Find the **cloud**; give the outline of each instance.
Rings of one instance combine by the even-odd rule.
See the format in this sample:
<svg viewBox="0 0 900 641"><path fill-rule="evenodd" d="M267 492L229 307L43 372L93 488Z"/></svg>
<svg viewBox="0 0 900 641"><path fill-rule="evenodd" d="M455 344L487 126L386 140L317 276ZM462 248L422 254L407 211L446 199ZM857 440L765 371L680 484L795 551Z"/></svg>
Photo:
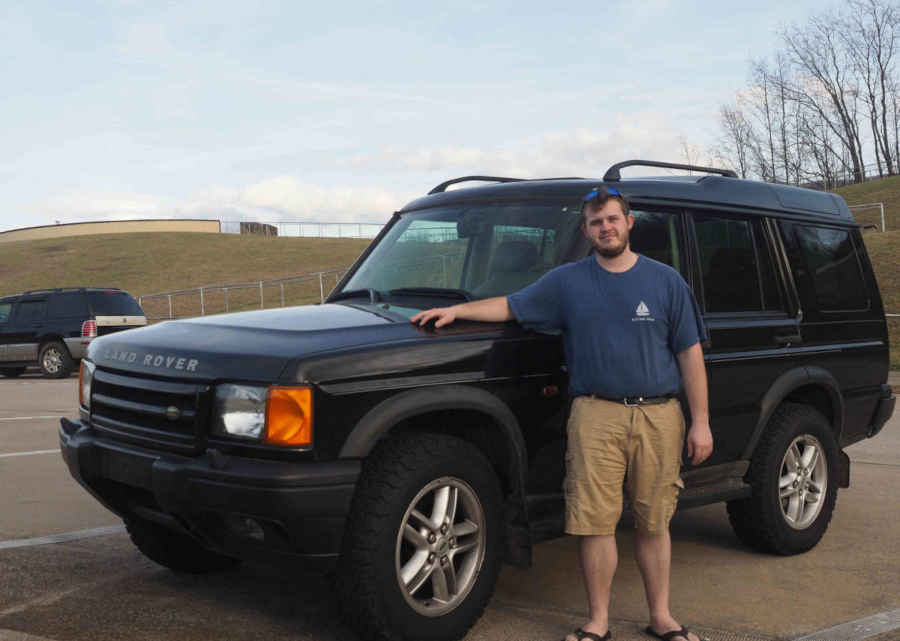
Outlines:
<svg viewBox="0 0 900 641"><path fill-rule="evenodd" d="M305 182L293 175L274 175L243 186L214 185L177 200L149 194L109 193L73 193L36 204L28 210L44 219L43 223L145 218L193 218L271 222L385 222L392 212L424 193L425 188L457 175L504 175L527 178L563 176L600 177L613 162L636 158L684 162L685 148L696 151L696 142L676 131L665 114L647 111L619 115L600 126L547 133L491 147L461 144L425 149L394 144L371 154L360 154L343 161L343 175L365 176L358 183L332 186ZM704 164L699 158L691 158L697 164ZM625 175L640 175L637 169Z"/></svg>
<svg viewBox="0 0 900 641"><path fill-rule="evenodd" d="M641 112L632 114L620 114L606 124L596 127L548 133L492 147L454 145L431 149L416 149L396 145L388 146L373 154L358 154L347 162L354 169L386 170L391 168L419 172L468 173L541 177L571 175L594 176L602 174L606 167L618 161L633 158L661 159L676 162L682 159L682 135L669 123L666 115L653 112Z"/></svg>
<svg viewBox="0 0 900 641"><path fill-rule="evenodd" d="M193 218L227 220L248 220L268 222L290 221L301 222L362 222L385 223L392 213L418 194L412 193L403 194L366 186L341 186L329 187L304 183L292 176L276 176L239 188L213 186L180 201L174 201L148 194L108 193L71 193L38 203L27 209L33 214L29 225L110 220L157 218Z"/></svg>
<svg viewBox="0 0 900 641"><path fill-rule="evenodd" d="M400 208L411 198L412 194L401 194L370 186L344 186L328 187L303 182L292 176L277 176L252 184L238 191L220 190L199 198L192 207L206 207L210 201L216 201L235 212L260 220L270 219L279 220L340 222L385 222L392 212Z"/></svg>
<svg viewBox="0 0 900 641"><path fill-rule="evenodd" d="M113 193L90 193L78 192L56 197L38 204L29 209L50 222L57 220L61 222L75 222L87 220L104 220L154 218L164 217L171 208L164 200L156 196L147 194Z"/></svg>

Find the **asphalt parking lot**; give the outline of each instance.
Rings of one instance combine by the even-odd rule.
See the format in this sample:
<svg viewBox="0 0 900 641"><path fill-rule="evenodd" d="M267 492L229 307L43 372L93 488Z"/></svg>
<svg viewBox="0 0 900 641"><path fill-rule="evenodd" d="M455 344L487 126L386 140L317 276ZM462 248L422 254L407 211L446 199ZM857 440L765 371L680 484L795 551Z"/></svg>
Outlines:
<svg viewBox="0 0 900 641"><path fill-rule="evenodd" d="M0 380L0 641L148 640L212 640L291 639L334 641L356 638L340 621L329 574L303 567L275 568L245 565L215 576L178 576L146 560L133 547L116 519L71 480L58 454L58 417L75 415L76 379L48 380L29 374L19 379ZM840 491L835 516L823 541L809 553L789 558L759 554L742 546L731 531L723 504L679 512L672 524L673 552L672 607L679 620L714 640L900 639L900 417L894 417L878 438L851 446L851 488ZM469 641L555 640L583 621L586 609L573 537L536 545L532 570L505 568L486 614L465 639ZM643 590L631 553L632 535L627 523L619 531L620 562L614 585L612 630L616 640L647 639L640 631L646 623Z"/></svg>

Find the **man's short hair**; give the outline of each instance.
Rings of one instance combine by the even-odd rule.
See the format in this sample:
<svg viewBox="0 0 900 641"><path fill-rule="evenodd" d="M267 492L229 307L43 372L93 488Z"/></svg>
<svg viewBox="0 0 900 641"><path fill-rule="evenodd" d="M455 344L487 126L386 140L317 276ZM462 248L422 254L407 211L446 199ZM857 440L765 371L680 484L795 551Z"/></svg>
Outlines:
<svg viewBox="0 0 900 641"><path fill-rule="evenodd" d="M617 189L604 186L599 186L587 194L584 198L582 208L582 214L589 210L598 210L605 206L609 200L614 200L618 201L625 216L630 215L630 206L626 198Z"/></svg>

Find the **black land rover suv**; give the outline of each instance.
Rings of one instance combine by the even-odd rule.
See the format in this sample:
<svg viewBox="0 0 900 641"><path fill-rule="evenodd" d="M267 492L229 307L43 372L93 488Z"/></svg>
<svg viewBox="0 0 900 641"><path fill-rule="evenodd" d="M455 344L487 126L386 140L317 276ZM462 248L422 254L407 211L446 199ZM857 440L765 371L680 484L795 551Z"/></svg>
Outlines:
<svg viewBox="0 0 900 641"><path fill-rule="evenodd" d="M137 301L125 291L114 288L73 287L28 291L22 294L0 298L0 376L17 377L24 373L27 365L37 365L46 377L59 378L68 377L84 354L94 337L147 324L145 315Z"/></svg>
<svg viewBox="0 0 900 641"><path fill-rule="evenodd" d="M837 489L850 483L846 445L877 434L893 411L895 400L887 386L887 333L880 295L861 235L841 197L827 193L741 180L728 171L693 168L716 176L621 180L618 169L627 165L675 166L631 160L612 167L602 180L468 177L445 182L397 213L322 305L232 314L169 322L95 340L81 366L79 419L61 421L62 454L73 476L101 502L123 517L133 541L149 558L176 570L202 573L245 559L275 559L300 556L336 558L342 605L363 636L421 641L460 638L486 607L502 561L528 566L532 544L562 534L564 453L566 448L567 376L559 335L526 330L515 323L458 322L441 329L415 327L408 319L422 308L514 292L557 265L585 257L590 247L581 230L581 198L602 183L629 196L634 210L633 249L676 268L696 291L711 335L705 348L716 451L701 467L683 469L682 507L727 500L729 518L740 540L777 554L807 551L823 536L834 509ZM474 179L496 184L445 191L449 185Z"/></svg>

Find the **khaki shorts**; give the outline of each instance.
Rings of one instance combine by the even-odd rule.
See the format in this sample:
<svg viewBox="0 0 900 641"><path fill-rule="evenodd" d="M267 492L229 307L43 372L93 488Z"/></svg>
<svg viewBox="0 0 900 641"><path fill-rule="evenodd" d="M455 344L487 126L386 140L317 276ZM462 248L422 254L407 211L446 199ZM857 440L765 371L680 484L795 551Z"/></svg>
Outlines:
<svg viewBox="0 0 900 641"><path fill-rule="evenodd" d="M675 510L679 488L684 487L679 475L685 428L684 416L677 398L664 403L638 406L626 406L620 403L582 396L574 399L568 423L568 441L565 488L566 508L566 532L575 535L609 535L614 533L622 512L624 487L631 502L637 529L649 533L665 532Z"/></svg>

